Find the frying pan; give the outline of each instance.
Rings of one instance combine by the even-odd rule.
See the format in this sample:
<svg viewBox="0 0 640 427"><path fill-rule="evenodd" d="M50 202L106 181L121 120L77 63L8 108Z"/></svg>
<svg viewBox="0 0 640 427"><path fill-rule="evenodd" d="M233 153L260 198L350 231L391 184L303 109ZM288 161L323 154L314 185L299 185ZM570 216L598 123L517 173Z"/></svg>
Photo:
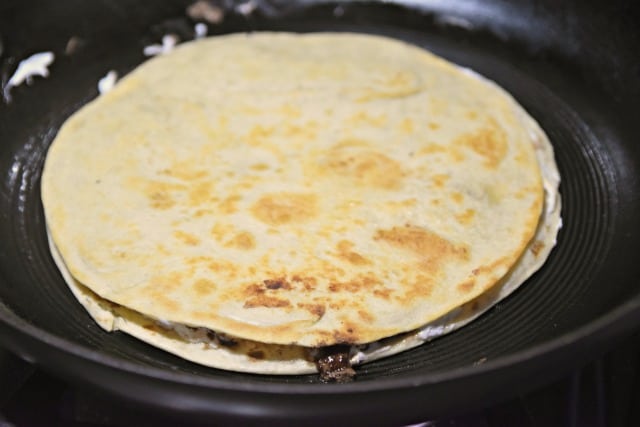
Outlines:
<svg viewBox="0 0 640 427"><path fill-rule="evenodd" d="M315 1L213 2L227 12L220 23L208 23L209 34L261 30L370 32L406 40L477 71L504 86L539 122L553 142L561 174L564 224L557 245L546 265L515 293L470 325L411 351L358 368L357 382L345 384L321 384L315 376L263 376L222 371L192 364L122 334L103 332L72 297L48 253L38 182L46 151L62 121L97 94L97 81L112 69L123 75L145 59L142 49L172 32L184 41L194 37L193 20L184 13L190 1L4 1L0 7L0 71L4 87L19 61L36 52L51 51L56 55L48 76L11 89L11 101L0 102L0 343L25 359L75 383L99 389L128 403L197 420L241 420L263 424L282 422L400 424L477 408L537 387L598 356L640 326L640 90L640 32L638 8L624 1L597 2L540 0L338 2Z"/></svg>

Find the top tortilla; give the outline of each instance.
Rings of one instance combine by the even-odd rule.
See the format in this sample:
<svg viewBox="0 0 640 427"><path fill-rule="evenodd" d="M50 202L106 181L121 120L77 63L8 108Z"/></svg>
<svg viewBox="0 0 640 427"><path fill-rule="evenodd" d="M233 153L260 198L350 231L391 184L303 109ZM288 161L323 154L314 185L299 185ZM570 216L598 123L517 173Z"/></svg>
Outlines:
<svg viewBox="0 0 640 427"><path fill-rule="evenodd" d="M76 113L65 123L48 152L42 179L42 196L49 233L73 277L101 297L157 319L203 327L259 342L317 347L339 343L366 343L420 327L485 292L509 271L534 236L543 205L543 189L529 118L504 91L416 47L376 36L328 33L303 35L259 33L218 37L182 44L173 53L145 62L110 91Z"/></svg>

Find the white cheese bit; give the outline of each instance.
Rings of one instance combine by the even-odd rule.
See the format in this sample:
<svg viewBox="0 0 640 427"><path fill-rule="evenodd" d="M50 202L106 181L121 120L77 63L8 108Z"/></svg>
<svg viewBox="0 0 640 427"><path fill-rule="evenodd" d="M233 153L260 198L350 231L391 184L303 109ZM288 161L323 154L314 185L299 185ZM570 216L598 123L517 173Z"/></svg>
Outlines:
<svg viewBox="0 0 640 427"><path fill-rule="evenodd" d="M454 329L455 325L454 319L458 316L461 310L460 306L444 315L434 321L429 323L421 328L418 333L419 338L424 341L428 341L433 338L441 336L449 332Z"/></svg>
<svg viewBox="0 0 640 427"><path fill-rule="evenodd" d="M206 24L202 23L198 23L194 25L195 37L197 40L206 36L208 32L208 28Z"/></svg>
<svg viewBox="0 0 640 427"><path fill-rule="evenodd" d="M434 326L428 326L421 329L418 335L421 340L427 341L435 337L442 336L445 332L445 325L436 325Z"/></svg>
<svg viewBox="0 0 640 427"><path fill-rule="evenodd" d="M253 0L249 0L249 1L240 4L235 7L235 11L240 14L246 16L250 15L257 7L257 3Z"/></svg>
<svg viewBox="0 0 640 427"><path fill-rule="evenodd" d="M48 67L51 65L55 58L54 52L41 52L32 55L26 59L22 60L19 64L17 69L7 83L4 89L4 96L7 101L11 101L10 92L11 88L18 86L26 80L27 84L32 84L32 78L35 76L47 77L49 73Z"/></svg>
<svg viewBox="0 0 640 427"><path fill-rule="evenodd" d="M350 361L352 365L358 365L363 363L367 360L367 356L364 352L360 351L355 351L350 358Z"/></svg>
<svg viewBox="0 0 640 427"><path fill-rule="evenodd" d="M110 70L104 77L99 80L98 85L98 90L101 95L111 90L114 86L117 80L118 76L116 71Z"/></svg>
<svg viewBox="0 0 640 427"><path fill-rule="evenodd" d="M152 56L169 53L175 46L179 40L177 36L173 34L168 34L162 37L162 44L155 44L147 46L144 48L143 52L145 56Z"/></svg>
<svg viewBox="0 0 640 427"><path fill-rule="evenodd" d="M191 343L205 343L212 347L217 347L216 341L209 336L209 329L202 327L192 327L182 324L160 319L155 319L156 323L157 324L166 330L171 330L178 334L184 340Z"/></svg>

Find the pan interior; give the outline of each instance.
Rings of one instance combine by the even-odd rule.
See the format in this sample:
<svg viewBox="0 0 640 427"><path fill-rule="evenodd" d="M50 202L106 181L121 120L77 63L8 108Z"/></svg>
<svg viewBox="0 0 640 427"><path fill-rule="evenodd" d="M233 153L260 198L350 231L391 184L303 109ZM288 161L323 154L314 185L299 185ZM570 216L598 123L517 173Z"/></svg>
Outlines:
<svg viewBox="0 0 640 427"><path fill-rule="evenodd" d="M263 9L249 16L234 12L218 24L209 24L209 34L252 30L295 31L354 31L380 34L409 41L496 81L516 98L542 126L554 146L562 180L563 213L564 223L557 246L546 265L513 295L467 327L408 352L358 368L358 382L366 383L383 377L427 375L490 362L554 339L609 311L638 294L639 283L624 278L639 272L623 254L633 247L628 235L638 236L638 229L628 219L638 207L627 200L620 177L634 173L632 161L638 162L637 148L631 152L619 125L630 117L613 116L604 92L583 78L577 78L578 66L544 45L538 53L524 41L510 38L469 20L444 19L435 12L414 11L399 4L315 4L305 7ZM132 9L137 19L124 28L115 22L122 12L109 8L99 30L83 28L78 36L72 29L59 29L50 43L36 39L30 50L53 50L58 58L49 77L28 87L13 88L13 102L0 105L2 148L0 166L3 173L0 234L2 241L0 300L0 318L9 311L44 333L68 339L90 352L142 366L177 372L188 377L230 379L256 383L314 383L315 376L274 377L226 372L192 364L119 333L108 334L100 329L71 295L49 255L39 192L40 174L47 148L65 118L96 94L96 82L112 69L125 74L146 58L141 54L145 45L158 42L162 35L172 31L184 39L193 37L193 21L186 17L182 3L171 6L164 5L153 13ZM76 53L63 53L71 36L77 36L81 42ZM5 55L27 54L8 46Z"/></svg>

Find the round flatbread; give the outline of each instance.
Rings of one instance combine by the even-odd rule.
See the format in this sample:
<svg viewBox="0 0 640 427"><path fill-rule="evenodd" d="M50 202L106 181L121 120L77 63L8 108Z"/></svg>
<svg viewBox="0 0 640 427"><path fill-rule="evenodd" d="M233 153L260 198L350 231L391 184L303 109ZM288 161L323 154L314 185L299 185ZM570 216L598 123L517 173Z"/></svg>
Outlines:
<svg viewBox="0 0 640 427"><path fill-rule="evenodd" d="M42 200L51 237L70 278L93 296L149 319L207 329L258 343L308 347L369 343L409 331L418 331L455 310L508 282L511 291L537 269L551 249L560 224L557 173L550 144L535 122L500 88L417 47L371 35L258 33L229 35L185 43L170 54L147 61L117 84L114 89L78 111L64 124L49 151L42 177ZM511 282L507 279L515 267L527 272ZM540 228L551 230L538 238Z"/></svg>

